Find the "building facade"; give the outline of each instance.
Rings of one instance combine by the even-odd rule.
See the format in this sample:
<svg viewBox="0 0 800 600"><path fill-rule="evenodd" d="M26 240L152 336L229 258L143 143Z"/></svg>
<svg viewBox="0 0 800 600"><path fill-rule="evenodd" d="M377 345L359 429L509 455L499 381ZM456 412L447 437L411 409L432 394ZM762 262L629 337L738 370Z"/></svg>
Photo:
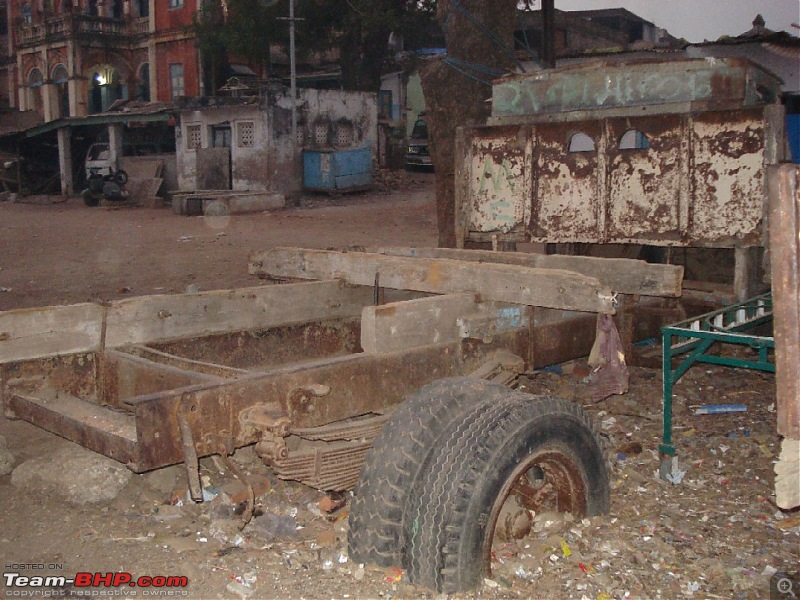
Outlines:
<svg viewBox="0 0 800 600"><path fill-rule="evenodd" d="M104 111L118 99L134 99L148 101L169 101L184 95L199 95L201 87L198 53L189 27L198 8L198 0L6 0L6 56L0 62L4 86L0 87L0 94L5 93L8 106L22 110L35 110L47 121L64 117L81 117Z"/></svg>

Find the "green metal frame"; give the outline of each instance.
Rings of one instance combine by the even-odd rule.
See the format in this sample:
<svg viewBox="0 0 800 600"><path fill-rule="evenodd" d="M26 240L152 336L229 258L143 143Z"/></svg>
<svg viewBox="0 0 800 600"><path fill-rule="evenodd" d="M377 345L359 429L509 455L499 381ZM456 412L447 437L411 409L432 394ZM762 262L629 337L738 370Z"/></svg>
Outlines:
<svg viewBox="0 0 800 600"><path fill-rule="evenodd" d="M767 293L738 304L732 305L674 324L662 327L663 411L663 432L662 443L659 448L662 455L675 456L675 448L672 441L672 394L673 386L695 362L758 370L775 373L774 355L769 352L774 349L774 337L745 333L772 320L772 296ZM706 354L715 343L742 345L758 350L758 358L754 360ZM686 355L676 368L672 368L673 357Z"/></svg>

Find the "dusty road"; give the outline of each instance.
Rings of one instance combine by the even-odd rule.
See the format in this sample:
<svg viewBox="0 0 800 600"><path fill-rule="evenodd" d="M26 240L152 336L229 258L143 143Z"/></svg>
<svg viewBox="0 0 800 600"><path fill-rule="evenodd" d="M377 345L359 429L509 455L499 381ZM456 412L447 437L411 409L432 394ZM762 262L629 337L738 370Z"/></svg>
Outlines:
<svg viewBox="0 0 800 600"><path fill-rule="evenodd" d="M320 248L393 243L399 245L433 245L436 240L435 214L429 174L421 173L405 179L407 186L403 194L362 194L342 197L312 196L303 200L300 207L277 212L231 217L227 219L177 216L166 209L131 208L112 210L103 208L89 209L77 198L62 204L12 204L0 201L0 288L12 290L0 293L0 309L81 302L91 298L115 299L127 295L179 292L194 283L201 289L217 289L254 284L247 274L247 255L252 251L278 246L302 246Z"/></svg>
<svg viewBox="0 0 800 600"><path fill-rule="evenodd" d="M531 536L493 556L493 577L483 589L466 597L635 598L769 598L769 582L774 571L798 571L799 515L778 511L772 499L772 465L779 444L775 432L774 383L770 375L697 366L676 387L676 430L685 476L676 486L657 479L660 418L660 371L635 367L629 393L593 406L574 363L557 372L542 372L525 384L530 391L564 396L585 405L596 417L614 457L611 514L584 520L540 520ZM250 473L263 479L260 527L248 526L239 538L218 526L228 508L218 500L199 507L180 501L184 479L178 467L132 477L113 500L90 504L66 503L57 490L41 492L11 475L0 476L0 553L6 572L38 575L29 565L45 564L46 574L119 571L140 575L186 576L190 586L171 590L177 598L414 598L427 594L406 584L402 573L352 565L346 555L347 506L329 517L317 508L324 495L300 485L277 481L250 451L243 450L233 457ZM191 284L202 290L255 284L245 271L248 252L279 245L338 248L353 245L433 245L437 240L431 176L406 177L402 191L337 198L315 197L284 211L219 220L176 216L164 209L89 209L76 199L60 204L0 204L0 310L183 291ZM4 438L17 466L38 458L42 470L80 452L76 446L22 422L0 419L0 443ZM691 415L692 405L733 398L749 407L746 413L700 417ZM209 489L231 491L231 478L213 460L202 461ZM120 595L144 597L143 589L124 588L95 590ZM2 588L1 597L13 597L20 589Z"/></svg>

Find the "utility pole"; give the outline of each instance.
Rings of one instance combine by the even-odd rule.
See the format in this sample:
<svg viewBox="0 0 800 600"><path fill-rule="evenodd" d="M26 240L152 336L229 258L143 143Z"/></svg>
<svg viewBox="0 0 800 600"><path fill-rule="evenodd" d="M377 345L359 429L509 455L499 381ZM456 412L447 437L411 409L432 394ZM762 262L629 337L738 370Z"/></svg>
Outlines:
<svg viewBox="0 0 800 600"><path fill-rule="evenodd" d="M297 103L295 43L295 21L300 19L295 19L295 0L289 0L289 17L280 19L289 21L290 46L289 50L290 66L290 84L291 106L291 134L293 174L296 175L297 149Z"/></svg>

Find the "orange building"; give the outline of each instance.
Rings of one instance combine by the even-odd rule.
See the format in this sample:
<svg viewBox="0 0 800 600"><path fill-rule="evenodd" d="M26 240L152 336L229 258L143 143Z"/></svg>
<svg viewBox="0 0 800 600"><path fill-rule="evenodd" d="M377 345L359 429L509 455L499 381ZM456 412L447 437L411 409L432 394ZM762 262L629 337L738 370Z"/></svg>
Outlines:
<svg viewBox="0 0 800 600"><path fill-rule="evenodd" d="M80 117L104 111L117 99L135 99L149 101L169 101L177 97L200 95L202 86L199 56L189 27L198 8L198 0L7 0L5 31L0 26L0 36L5 35L0 60L0 94L9 107L40 112L47 122L62 117Z"/></svg>

